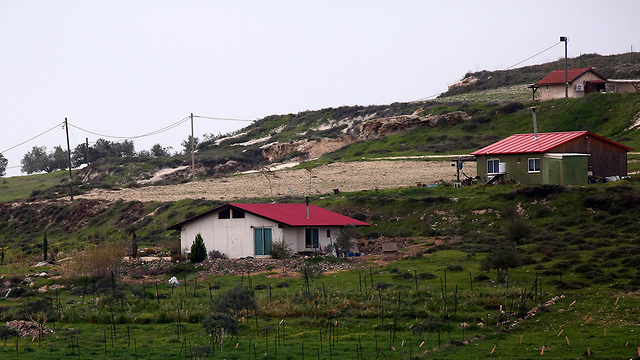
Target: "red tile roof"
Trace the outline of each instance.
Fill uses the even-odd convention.
[[[480,149],[470,154],[476,156],[480,155],[503,154],[532,153],[542,153],[547,152],[560,145],[583,136],[592,136],[621,147],[629,151],[633,149],[587,131],[574,131],[572,132],[564,132],[542,133],[538,133],[538,139],[534,139],[534,134],[516,134]]]
[[[560,84],[564,84],[565,80],[565,72],[564,68],[559,70],[555,70],[553,71],[542,79],[535,83],[535,85],[543,85]],[[575,80],[582,75],[587,72],[591,72],[599,77],[604,80],[607,78],[598,73],[594,70],[590,68],[582,68],[578,69],[567,69],[567,77],[569,84]]]
[[[300,227],[305,226],[343,226],[348,225],[365,226],[369,226],[369,224],[319,207],[313,205],[309,205],[309,218],[307,218],[307,213],[306,204],[252,204],[230,203],[216,208],[166,228],[172,230],[179,230],[183,225],[196,219],[212,213],[218,212],[227,208],[236,208],[270,220],[290,226]]]

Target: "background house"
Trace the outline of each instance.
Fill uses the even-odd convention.
[[[232,258],[269,255],[272,243],[285,241],[295,253],[314,252],[334,243],[341,228],[348,225],[365,226],[370,224],[312,205],[300,204],[250,204],[230,203],[216,208],[204,213],[171,226],[167,229],[181,231],[181,247],[182,251],[189,250],[198,232],[203,238],[207,251],[216,250]]]
[[[595,177],[622,176],[627,175],[627,152],[633,149],[587,131],[540,133],[536,136],[532,134],[516,134],[471,153],[477,158],[477,173],[481,181],[485,183],[498,179],[511,180],[524,184],[549,184],[572,185],[588,184],[590,175]]]
[[[631,93],[640,92],[640,80],[622,79],[608,79],[591,68],[582,68],[578,69],[567,69],[567,80],[569,84],[568,91],[568,97],[573,98],[583,97],[593,92],[612,92]],[[534,84],[529,86],[533,90],[535,99],[535,92],[540,90],[540,101],[563,98],[565,97],[565,69],[555,70]]]
[[[598,73],[594,70],[590,68],[582,68],[580,69],[568,69],[567,74],[567,80],[569,84],[568,91],[568,97],[573,98],[581,97],[592,92],[605,91],[606,77]],[[555,70],[534,84],[534,89],[540,89],[540,100],[543,101],[553,99],[565,98],[565,69],[561,70]]]

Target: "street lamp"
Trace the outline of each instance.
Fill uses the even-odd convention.
[[[561,36],[560,38],[560,42],[564,42],[565,44],[565,98],[568,98],[568,74],[567,55],[567,46],[568,38],[564,36]]]

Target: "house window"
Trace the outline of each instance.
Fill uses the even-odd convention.
[[[529,158],[528,161],[528,172],[540,172],[540,158]]]
[[[218,214],[218,218],[221,219],[230,219],[230,210],[228,209],[227,209],[220,211]]]
[[[272,242],[272,228],[254,228],[254,237],[255,251],[255,255],[270,255],[271,248]]]
[[[319,233],[318,228],[306,228],[305,231],[305,247],[308,248],[315,248],[315,249],[319,248]]]
[[[237,209],[233,209],[232,212],[232,217],[235,218],[245,218],[245,213],[242,211]]]
[[[549,85],[546,85],[546,91],[549,91]]]
[[[487,172],[488,174],[492,174],[499,173],[499,159],[490,159],[488,160],[487,161]]]
[[[327,229],[327,237],[330,238],[331,237],[331,233],[330,229]]]

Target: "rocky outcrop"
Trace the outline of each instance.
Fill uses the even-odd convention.
[[[326,153],[331,152],[350,144],[357,140],[354,136],[346,135],[339,138],[323,138],[316,140],[303,140],[285,143],[273,143],[262,147],[262,156],[272,162],[295,151],[300,153],[300,158],[316,158]]]
[[[422,117],[414,113],[413,115],[403,115],[391,117],[372,119],[361,124],[360,131],[360,138],[364,139],[379,138],[393,134],[410,130],[426,126],[431,127],[444,124],[451,125],[455,125],[470,120],[471,116],[463,111],[456,111],[447,114],[439,115],[429,115]]]
[[[471,119],[470,115],[461,111],[457,111],[441,115],[436,115],[418,116],[422,112],[422,108],[410,115],[401,115],[397,116],[372,119],[366,121],[361,124],[359,135],[347,135],[337,138],[323,138],[315,140],[306,140],[294,141],[286,143],[271,143],[262,147],[262,156],[272,162],[294,152],[299,152],[300,159],[316,158],[326,153],[334,151],[342,147],[360,140],[365,140],[385,137],[392,134],[399,133],[426,126],[433,127],[440,125],[456,125]]]

